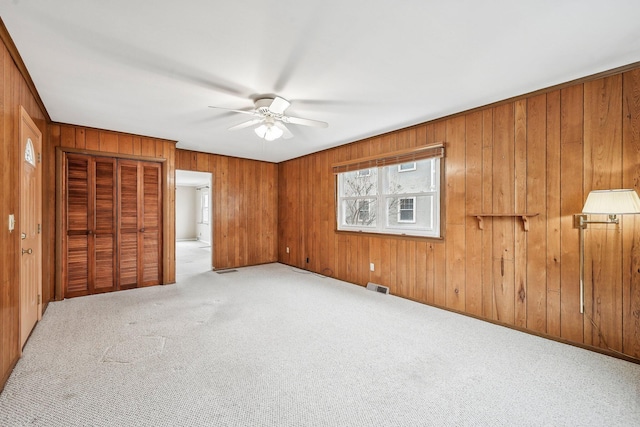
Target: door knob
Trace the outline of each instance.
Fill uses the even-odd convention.
[[[32,248],[26,249],[26,251],[23,247],[22,252],[23,256],[25,253],[28,254],[32,254],[33,252]]]

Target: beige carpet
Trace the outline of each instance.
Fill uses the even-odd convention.
[[[640,426],[640,366],[366,289],[332,279],[311,275],[277,263],[221,274],[209,271],[192,275],[181,273],[178,284],[74,299],[51,303],[0,397],[0,426],[533,426]]]

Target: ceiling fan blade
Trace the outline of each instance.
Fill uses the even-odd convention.
[[[223,107],[211,106],[209,106],[209,108],[220,109],[228,111],[251,115],[257,115],[255,111],[253,110],[247,111],[243,110],[231,109]]]
[[[263,121],[261,120],[263,119],[253,119],[228,128],[231,131],[245,128],[250,127]]]
[[[316,127],[324,128],[328,127],[328,123],[320,121],[288,116],[283,116],[282,121],[286,123]]]
[[[286,100],[283,98],[276,96],[269,107],[269,111],[272,113],[277,114],[283,114],[286,109],[290,106],[290,102]]]
[[[275,122],[275,125],[283,131],[283,139],[289,139],[293,137],[294,136],[288,128],[281,122]]]

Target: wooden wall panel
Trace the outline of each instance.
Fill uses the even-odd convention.
[[[293,254],[299,254],[298,247],[290,242],[290,253],[286,254],[285,247],[278,247],[278,222],[294,221],[295,212],[286,209],[278,210],[277,195],[279,191],[289,191],[289,186],[301,182],[288,180],[284,182],[278,180],[279,165],[270,163],[178,149],[175,156],[175,169],[208,172],[212,173],[213,240],[212,263],[215,269],[220,269],[275,262],[282,256],[288,262],[300,267],[305,267],[293,261]],[[282,173],[292,174],[297,177],[299,172],[292,172],[298,166],[292,163],[280,166],[285,169]],[[280,238],[287,236],[287,232],[284,228]]]
[[[547,208],[546,227],[547,242],[546,261],[546,278],[547,282],[546,309],[545,313],[547,321],[546,328],[546,333],[556,337],[561,335],[561,237],[560,233],[561,227],[561,209],[560,205],[561,185],[560,173],[561,169],[560,132],[560,91],[554,91],[546,94],[546,204]],[[537,330],[537,323],[533,323],[532,329]]]
[[[623,272],[622,291],[623,347],[622,352],[640,359],[640,218],[636,215],[623,217]],[[623,141],[622,146],[623,154],[623,187],[639,189],[640,185],[640,70],[635,70],[624,74],[623,79]]]
[[[513,325],[515,318],[515,231],[516,219],[507,217],[496,217],[493,221],[493,267],[494,273],[493,292],[494,308],[493,319]],[[515,213],[514,188],[515,184],[514,121],[514,107],[513,103],[494,108],[493,137],[493,163],[500,166],[493,169],[493,213]]]
[[[530,98],[527,102],[527,114],[526,155],[527,166],[526,173],[526,191],[524,195],[526,199],[526,205],[519,208],[539,215],[530,219],[530,233],[520,233],[526,236],[526,252],[525,263],[520,269],[526,276],[526,316],[526,327],[534,331],[545,333],[547,324],[546,314],[547,308],[547,276],[546,272],[547,258],[547,186],[546,173],[547,169],[546,136],[547,127],[546,118],[546,95]]]
[[[579,311],[579,236],[578,231],[573,224],[573,215],[581,211],[585,199],[583,195],[583,85],[578,85],[561,90],[560,101],[561,114],[560,119],[560,167],[561,250],[561,286],[560,290],[561,304],[561,337],[576,342],[583,342],[583,317]]]
[[[624,216],[620,226],[590,226],[586,237],[590,280],[588,318],[579,313],[579,234],[572,217],[581,211],[588,191],[594,188],[640,187],[640,70],[633,71],[549,91],[375,137],[278,164],[278,261],[362,285],[369,281],[387,286],[396,295],[510,325],[534,333],[620,352],[640,360],[640,220],[632,216]],[[440,141],[446,144],[443,180],[443,240],[335,232],[335,181],[328,164]],[[539,213],[529,220],[529,231],[525,231],[521,218],[485,217],[483,231],[471,213],[514,213],[518,212]],[[367,272],[368,263],[374,263],[375,271]]]
[[[445,215],[443,219],[448,243],[446,247],[445,306],[460,311],[465,311],[465,249],[466,245],[465,174],[465,116],[460,116],[446,121],[447,156],[444,163],[446,180],[444,182],[445,202],[446,206],[457,206],[457,209],[449,209],[445,211]]]
[[[512,212],[528,212],[527,205],[527,186],[528,182],[527,163],[530,154],[527,149],[527,100],[523,99],[514,102],[514,207]],[[514,218],[514,287],[514,326],[525,327],[527,322],[527,299],[528,291],[527,268],[527,239],[530,233],[523,232],[523,224]],[[531,191],[536,191],[534,186]]]
[[[466,140],[465,207],[468,214],[483,212],[482,200],[483,148],[483,112],[477,112],[466,116]],[[465,293],[466,299],[465,304],[466,312],[479,316],[483,316],[483,278],[482,273],[483,251],[483,231],[479,229],[477,222],[473,217],[467,217],[465,227],[466,249],[465,258],[466,262]]]
[[[622,350],[622,256],[622,244],[620,228],[602,224],[590,224],[585,231],[585,304],[584,337],[585,343],[617,351]],[[584,193],[597,189],[622,188],[622,75],[617,75],[584,84]]]
[[[493,213],[493,121],[493,109],[483,110],[482,147],[482,213]],[[493,286],[494,280],[493,273],[493,221],[489,217],[484,226],[485,227],[481,237],[483,250],[482,263],[482,289],[483,309],[482,316],[491,319],[495,319],[495,304],[493,294]]]

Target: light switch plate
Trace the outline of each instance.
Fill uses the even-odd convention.
[[[8,226],[9,232],[12,232],[15,228],[15,218],[14,214],[9,214],[8,222]]]

